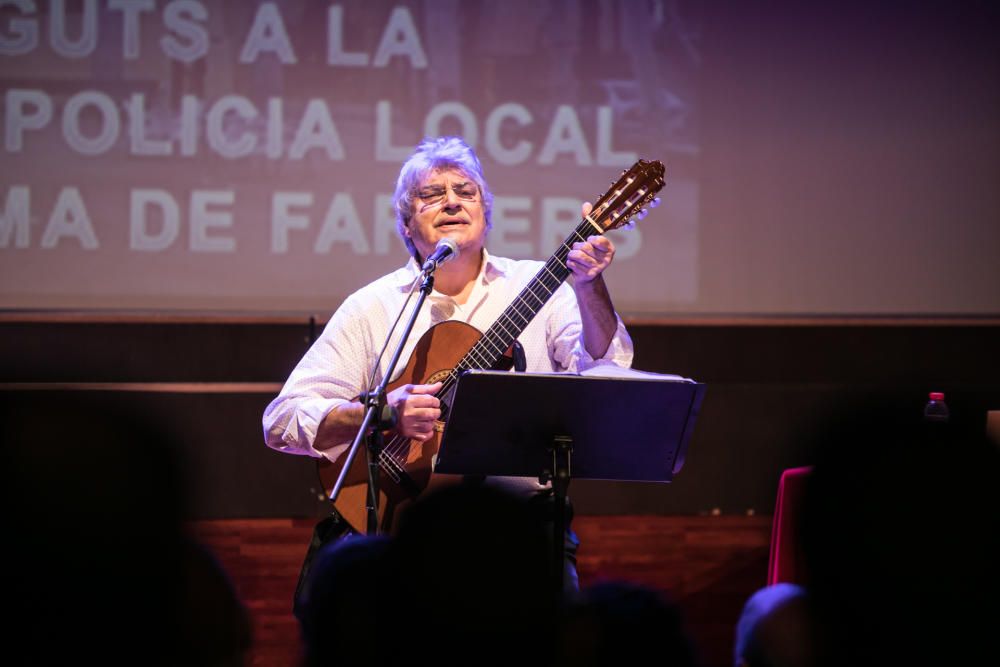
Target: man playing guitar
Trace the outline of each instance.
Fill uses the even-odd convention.
[[[380,380],[390,358],[383,354],[379,368],[373,368],[391,326],[424,262],[445,236],[456,242],[458,254],[435,271],[434,289],[420,313],[400,360],[411,358],[422,334],[442,322],[460,321],[486,332],[543,266],[542,262],[513,260],[489,255],[485,247],[491,221],[493,197],[474,151],[459,138],[445,137],[423,141],[400,170],[394,197],[398,232],[412,256],[406,266],[365,286],[347,298],[292,373],[277,398],[268,406],[263,417],[267,445],[280,451],[337,461],[344,456],[363,419],[364,407],[357,397]],[[600,363],[630,366],[633,346],[620,318],[616,315],[602,273],[612,263],[615,248],[595,224],[595,233],[572,244],[565,256],[570,284],[558,280],[524,319],[518,338],[528,372],[580,371]],[[397,415],[396,435],[418,446],[438,437],[442,383],[431,378],[414,377],[388,392],[387,400]],[[534,479],[503,479],[499,483],[536,492],[542,489]],[[437,346],[459,346],[462,342],[438,341]],[[392,351],[398,339],[398,330],[387,348]],[[582,216],[586,219],[592,207],[585,203]]]

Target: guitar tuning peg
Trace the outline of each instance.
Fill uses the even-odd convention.
[[[622,226],[623,229],[628,230],[632,230],[636,225],[636,219],[629,219],[629,220],[625,222]]]
[[[640,220],[645,218],[648,214],[648,209],[643,208],[642,210],[641,208],[635,217],[635,220]]]
[[[649,204],[650,208],[654,208],[661,204],[661,198],[659,197],[655,197]]]

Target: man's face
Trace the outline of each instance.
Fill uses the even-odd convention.
[[[447,236],[456,242],[463,254],[469,252],[478,255],[485,242],[486,226],[481,194],[475,182],[460,171],[452,169],[434,170],[420,183],[413,198],[413,215],[404,232],[412,241],[423,259],[432,253],[440,239]]]

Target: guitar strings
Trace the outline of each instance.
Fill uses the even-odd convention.
[[[574,235],[581,240],[586,239],[580,231],[586,226],[582,222],[561,245],[554,256],[549,259],[492,326],[484,334],[442,382],[442,388],[437,392],[437,396],[445,396],[450,392],[458,377],[457,372],[475,367],[486,368],[493,366],[548,300],[569,274],[569,270],[564,263],[566,256],[571,249],[570,243]],[[379,463],[386,473],[396,477],[404,471],[405,462],[400,462],[399,457],[409,452],[409,439],[396,434],[380,452]],[[542,297],[534,290],[539,285],[545,293]],[[523,322],[519,327],[513,315],[518,315]],[[528,294],[538,304],[533,306],[528,300]],[[505,326],[505,322],[513,329],[514,333]],[[501,335],[497,329],[502,330],[506,336]],[[492,347],[490,351],[485,350],[487,346]]]

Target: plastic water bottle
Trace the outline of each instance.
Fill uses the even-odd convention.
[[[947,422],[949,418],[949,410],[947,405],[944,400],[945,396],[940,392],[930,392],[928,401],[924,409],[924,420],[927,422]]]

